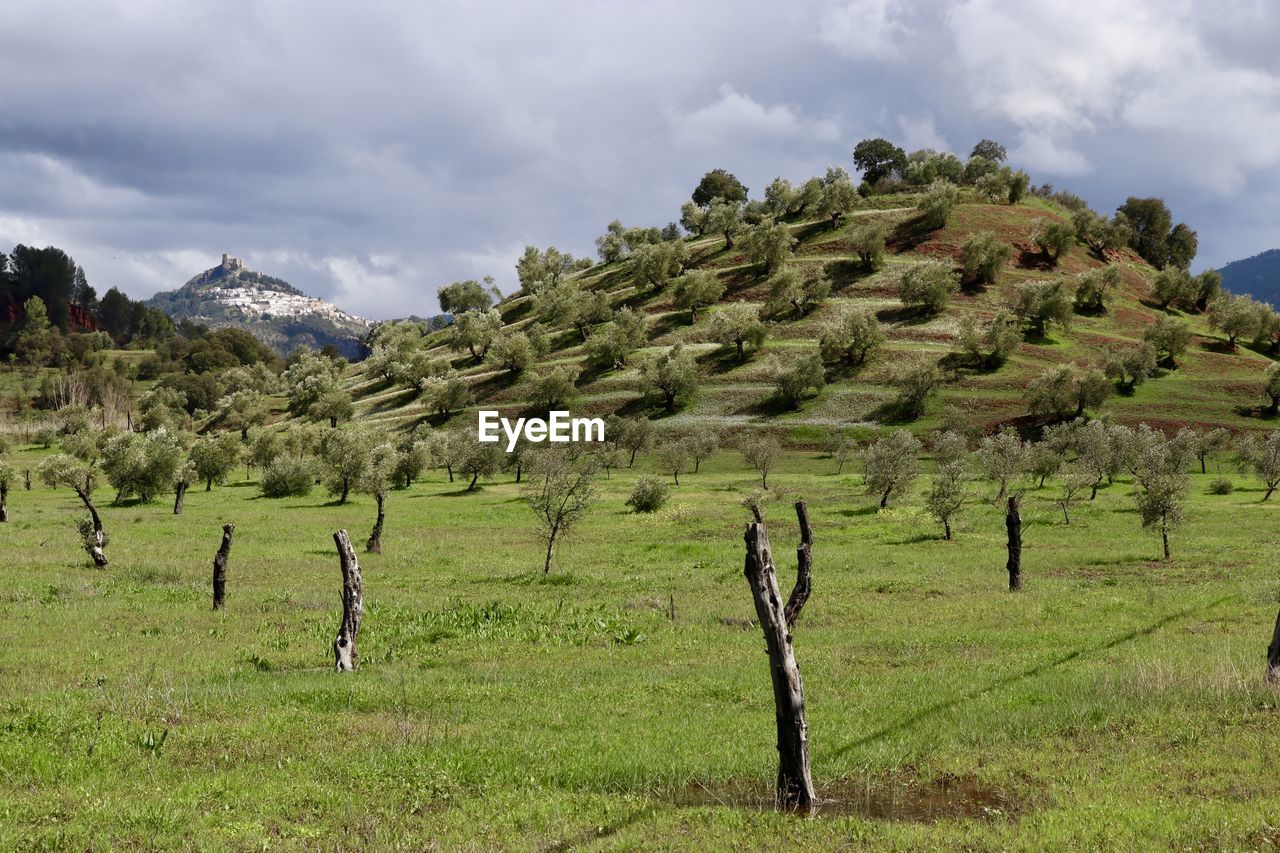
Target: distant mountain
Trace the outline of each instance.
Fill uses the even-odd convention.
[[[194,277],[177,290],[158,293],[147,301],[147,305],[164,311],[176,320],[187,319],[217,328],[229,326],[244,329],[283,354],[303,343],[318,349],[330,343],[351,359],[363,355],[361,340],[372,327],[371,321],[345,313],[329,302],[309,296],[284,280],[245,268],[240,259],[224,254],[221,264]]]
[[[1249,294],[1262,301],[1280,305],[1280,249],[1271,249],[1251,257],[1231,262],[1223,266],[1219,271],[1222,275],[1224,287],[1236,294]]]

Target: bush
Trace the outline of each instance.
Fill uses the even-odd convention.
[[[654,512],[662,508],[669,498],[669,487],[664,481],[653,475],[641,475],[635,482],[631,495],[625,504],[637,512]]]
[[[305,496],[310,493],[315,481],[315,475],[311,465],[306,460],[283,456],[277,458],[267,465],[260,484],[262,496],[270,498]]]
[[[1217,477],[1210,481],[1209,489],[1209,493],[1215,495],[1230,495],[1234,490],[1234,484],[1230,479],[1223,477]]]

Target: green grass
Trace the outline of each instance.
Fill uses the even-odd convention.
[[[112,567],[94,571],[75,541],[75,496],[42,488],[10,493],[11,520],[0,531],[0,848],[198,847],[743,848],[1060,848],[1261,847],[1278,839],[1273,757],[1280,743],[1276,695],[1262,684],[1265,648],[1280,600],[1275,532],[1280,502],[1261,503],[1257,484],[1239,480],[1234,495],[1208,496],[1208,476],[1195,475],[1190,522],[1173,536],[1174,562],[1158,563],[1159,542],[1139,527],[1128,482],[1117,482],[1061,525],[1052,484],[1026,498],[1025,592],[1006,592],[1002,516],[988,503],[969,506],[949,543],[918,507],[918,495],[878,513],[851,471],[836,476],[831,460],[791,453],[769,478],[778,490],[808,498],[815,529],[814,594],[794,634],[807,694],[814,777],[820,790],[849,800],[868,788],[935,789],[956,778],[999,792],[1002,808],[962,818],[912,823],[829,813],[810,820],[732,806],[686,805],[689,791],[767,793],[776,764],[767,664],[742,571],[743,496],[757,485],[735,453],[721,452],[653,517],[624,511],[630,483],[648,460],[602,484],[604,498],[546,578],[518,488],[505,477],[470,495],[439,475],[390,496],[383,556],[362,556],[367,608],[356,674],[332,674],[331,640],[339,618],[339,574],[331,533],[345,527],[362,543],[374,513],[367,497],[336,507],[323,495],[269,502],[248,481],[190,494],[181,518],[166,505],[104,507]],[[210,566],[224,520],[237,523],[225,612],[210,611]],[[795,522],[785,498],[767,510],[784,584],[794,571]],[[24,450],[17,463],[34,465],[41,452]]]

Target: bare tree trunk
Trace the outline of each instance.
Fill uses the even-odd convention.
[[[811,592],[812,545],[813,537],[807,514],[807,504],[803,501],[798,501],[795,506],[801,537],[801,543],[797,548],[797,578],[785,608],[786,623],[789,629],[794,625]]]
[[[549,574],[551,568],[554,555],[554,547],[556,539],[558,535],[558,526],[553,526],[550,530],[547,539],[547,549],[545,554],[544,569],[544,574]]]
[[[1273,684],[1280,681],[1280,614],[1278,614],[1270,645],[1267,651],[1267,666],[1266,681]]]
[[[175,502],[173,510],[173,514],[180,515],[183,510],[186,492],[189,484],[184,481],[175,484]]]
[[[1021,572],[1021,551],[1022,547],[1021,530],[1021,522],[1018,497],[1016,495],[1008,498],[1006,517],[1008,559],[1007,568],[1009,579],[1009,591],[1019,591],[1022,585]]]
[[[758,619],[765,638],[774,695],[779,762],[776,801],[780,809],[809,811],[816,799],[810,771],[802,680],[794,654],[786,609],[783,607],[765,524],[757,520],[748,526],[745,533],[746,555],[744,574],[750,586]],[[800,574],[807,585],[811,538],[806,536],[807,521],[802,503],[796,505],[801,522],[802,544],[797,553],[803,553]],[[797,603],[796,611],[790,615],[791,621],[798,617],[808,592],[801,592],[802,580],[799,576],[791,599]]]
[[[334,644],[336,672],[353,671],[358,661],[357,646],[358,634],[363,613],[363,588],[361,574],[357,559],[346,530],[339,530],[333,536],[339,557],[343,583],[342,597],[343,605],[343,615]]]
[[[8,521],[7,497],[8,495],[8,486],[7,482],[0,482],[0,524]]]
[[[84,546],[86,551],[90,556],[97,568],[107,568],[108,560],[105,554],[106,536],[99,514],[87,490],[77,487],[75,491],[89,512],[92,526],[92,532],[84,538]]]
[[[224,524],[222,528],[223,532],[222,540],[213,562],[213,610],[219,610],[225,606],[225,591],[227,562],[235,528],[235,524]]]
[[[1166,524],[1162,523],[1161,531],[1163,547],[1164,560],[1167,561],[1170,559],[1170,548],[1169,543],[1168,528]]]
[[[385,514],[384,511],[385,497],[385,493],[379,491],[375,496],[377,507],[376,521],[366,545],[366,551],[369,553],[381,553],[381,535],[383,530]]]

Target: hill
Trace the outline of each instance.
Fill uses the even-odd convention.
[[[867,199],[834,230],[825,218],[801,217],[785,223],[797,242],[787,267],[810,279],[824,272],[833,284],[829,298],[808,315],[771,317],[768,338],[758,354],[741,362],[708,338],[710,316],[735,303],[766,309],[771,285],[738,241],[730,249],[722,236],[686,237],[687,268],[711,271],[725,288],[721,300],[690,323],[690,311],[675,307],[671,282],[657,289],[639,289],[635,257],[596,265],[566,277],[591,294],[602,294],[611,308],[630,307],[648,318],[647,340],[621,370],[588,365],[582,337],[572,326],[552,329],[549,349],[518,382],[464,350],[450,349],[448,330],[422,339],[428,353],[445,359],[471,383],[476,405],[521,415],[534,411],[531,378],[563,366],[577,372],[575,410],[596,414],[647,414],[661,418],[660,425],[682,429],[703,423],[730,430],[748,426],[777,432],[793,443],[816,443],[838,428],[867,428],[904,423],[923,433],[949,423],[989,432],[1002,424],[1028,424],[1027,385],[1057,364],[1100,368],[1109,353],[1134,351],[1157,318],[1166,315],[1187,323],[1192,336],[1185,352],[1146,382],[1090,410],[1122,422],[1173,428],[1183,425],[1224,426],[1236,431],[1261,426],[1254,409],[1269,357],[1241,346],[1233,351],[1202,315],[1160,309],[1150,297],[1155,270],[1128,248],[1106,249],[1103,256],[1076,242],[1052,265],[1033,243],[1032,233],[1040,220],[1069,222],[1072,211],[1053,200],[1032,196],[1015,205],[986,203],[968,190],[944,228],[924,230],[915,206],[920,194],[903,193]],[[1103,315],[1072,315],[1069,325],[1021,340],[1005,363],[996,369],[968,366],[955,356],[966,317],[981,326],[1007,308],[1027,285],[1059,282],[1070,296],[1081,275],[1110,265],[1117,267],[1120,278]],[[775,376],[816,351],[823,324],[847,306],[873,312],[887,339],[863,366],[827,365],[825,388],[796,411],[775,401]],[[988,231],[1013,249],[992,285],[962,289],[936,316],[911,312],[898,298],[902,273],[934,258],[957,264],[966,237]],[[695,355],[700,373],[698,393],[679,412],[668,417],[645,401],[637,387],[639,363],[679,343]],[[405,426],[434,418],[428,400],[412,389],[390,381],[369,365],[355,369],[348,385],[357,400],[357,414],[390,425]],[[893,406],[905,367],[934,362],[944,370],[944,384],[919,418],[903,418]],[[869,221],[881,222],[887,233],[885,262],[876,270],[864,269],[847,243],[854,228]],[[505,333],[528,329],[538,320],[534,294],[518,292],[498,305]]]
[[[1271,249],[1248,258],[1233,261],[1223,266],[1220,270],[1223,286],[1234,293],[1251,295],[1258,300],[1274,304],[1280,301],[1280,249]]]
[[[318,349],[333,344],[345,357],[356,358],[364,353],[360,342],[372,326],[370,321],[345,313],[329,302],[309,296],[284,280],[245,268],[241,260],[224,254],[220,264],[195,276],[177,290],[157,293],[147,301],[147,305],[164,311],[176,320],[188,319],[215,327],[233,327],[248,331],[282,354],[303,343]]]

